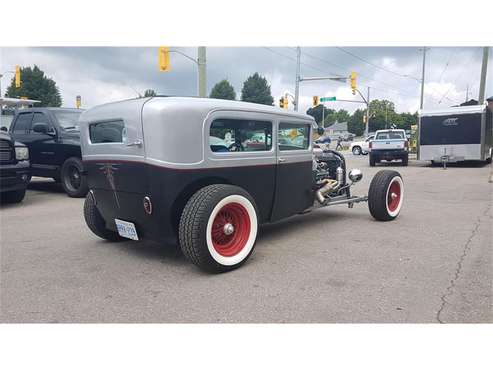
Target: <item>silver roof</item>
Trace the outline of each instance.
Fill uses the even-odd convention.
[[[486,110],[486,105],[476,105],[472,106],[447,107],[437,109],[421,110],[417,113],[421,116],[428,116],[451,115],[464,114],[477,113],[481,113]]]
[[[273,106],[251,103],[247,102],[218,99],[189,97],[146,97],[148,98],[131,99],[99,105],[88,110],[88,114],[84,116],[97,116],[99,112],[104,112],[116,108],[120,108],[126,105],[138,105],[137,102],[141,102],[142,107],[147,101],[156,104],[161,103],[165,106],[169,106],[174,108],[178,108],[182,107],[183,109],[201,111],[205,114],[211,111],[218,110],[235,110],[274,114],[307,120],[315,122],[312,116],[302,113],[290,111]]]

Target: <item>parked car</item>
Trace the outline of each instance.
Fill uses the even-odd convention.
[[[370,212],[377,220],[388,221],[398,217],[403,201],[403,184],[401,176],[396,171],[379,171],[372,181],[368,196],[353,196],[350,192],[351,186],[363,178],[360,170],[351,170],[348,175],[350,182],[346,181],[346,167],[344,157],[335,151],[323,151],[314,159],[312,132],[318,129],[313,117],[269,106],[228,100],[172,97],[154,97],[123,101],[95,107],[84,112],[80,119],[82,152],[89,188],[84,205],[84,218],[89,229],[97,236],[112,241],[127,239],[139,240],[146,239],[162,242],[178,242],[185,256],[202,269],[213,272],[227,271],[241,266],[252,254],[260,224],[273,222],[320,207],[345,203],[351,208],[355,203],[368,201]],[[262,150],[244,145],[241,138],[253,137],[254,133],[267,140]],[[230,135],[236,140],[225,151],[224,138]],[[114,133],[108,141],[108,130]]]
[[[374,135],[371,135],[362,141],[356,141],[352,143],[351,142],[350,148],[351,152],[355,155],[367,155],[369,151],[369,145],[370,141],[374,138]]]
[[[384,130],[377,130],[374,139],[369,142],[369,162],[371,167],[383,160],[387,161],[400,160],[402,161],[402,165],[408,166],[409,144],[405,134],[405,131],[401,129],[388,129]]]
[[[29,168],[29,150],[24,144],[14,141],[7,132],[0,130],[0,195],[2,202],[19,203],[24,199],[25,195],[30,173]]]
[[[61,183],[66,193],[72,197],[84,197],[87,193],[88,188],[81,155],[78,119],[82,111],[78,109],[56,108],[27,108],[17,112],[10,128],[11,135],[18,141],[28,146],[30,152],[31,170],[32,176],[37,176],[51,178]]]

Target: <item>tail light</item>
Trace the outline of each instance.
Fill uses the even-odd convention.
[[[369,149],[372,149],[372,143],[370,140],[369,145]]]

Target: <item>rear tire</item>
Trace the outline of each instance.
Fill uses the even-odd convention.
[[[241,266],[249,257],[253,251],[255,245],[258,227],[257,213],[254,201],[246,191],[239,187],[230,185],[218,184],[207,186],[199,190],[190,198],[182,212],[179,227],[179,236],[180,246],[185,256],[193,263],[205,271],[217,273],[233,270]]]
[[[87,179],[83,172],[83,164],[80,158],[74,157],[70,157],[63,163],[60,176],[61,180],[62,186],[67,195],[71,197],[83,197],[87,194],[88,190]]]
[[[94,202],[93,196],[91,194],[87,194],[84,204],[84,218],[86,223],[88,227],[94,234],[103,239],[110,241],[118,241],[125,240],[119,234],[111,230],[108,230],[105,226],[105,222],[103,218],[99,212]]]
[[[361,155],[362,151],[360,147],[358,146],[354,146],[352,150],[353,155]]]
[[[380,221],[389,221],[395,219],[399,214],[402,207],[404,192],[404,187],[401,175],[397,171],[387,170],[380,170],[373,178],[370,185],[368,196],[368,204],[371,215],[376,219]]]
[[[370,167],[374,167],[377,162],[375,158],[375,157],[370,154],[369,157],[369,161]]]
[[[402,158],[402,165],[404,166],[408,166],[408,156],[404,156],[406,157]]]
[[[2,202],[9,203],[19,203],[24,199],[26,191],[26,189],[20,189],[22,190],[17,190],[5,192],[1,194],[1,198]]]

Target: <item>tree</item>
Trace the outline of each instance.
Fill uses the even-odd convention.
[[[268,105],[273,105],[274,100],[271,94],[271,90],[270,86],[265,78],[257,73],[247,78],[243,85],[241,96],[242,101]]]
[[[223,79],[223,80],[215,84],[211,91],[210,96],[210,98],[221,99],[231,100],[235,100],[236,98],[236,94],[234,89],[227,79]]]
[[[155,91],[152,89],[146,89],[144,93],[144,97],[153,97],[157,95]]]
[[[60,92],[54,80],[46,76],[44,72],[35,65],[33,68],[25,67],[21,68],[21,88],[15,88],[15,78],[12,78],[11,83],[6,92],[6,96],[11,97],[25,97],[36,100],[40,100],[42,102],[35,104],[38,106],[60,107],[62,103]]]
[[[369,131],[374,131],[382,129],[389,128],[393,124],[397,124],[399,119],[395,111],[395,107],[394,103],[388,100],[379,100],[378,99],[370,101],[370,114],[371,114],[369,127]]]
[[[335,123],[336,122],[348,122],[351,116],[350,115],[346,110],[342,109],[341,109],[337,111],[330,109],[329,109],[327,114],[325,115],[324,122],[324,127],[328,127]]]
[[[351,133],[355,134],[356,136],[360,136],[364,134],[365,125],[363,121],[363,117],[366,115],[366,111],[362,109],[358,109],[353,113],[348,121],[348,131]]]
[[[327,109],[324,105],[320,104],[316,106],[309,108],[306,112],[307,114],[312,116],[319,125],[321,125],[322,121],[322,116],[326,117],[334,111],[330,109]]]

